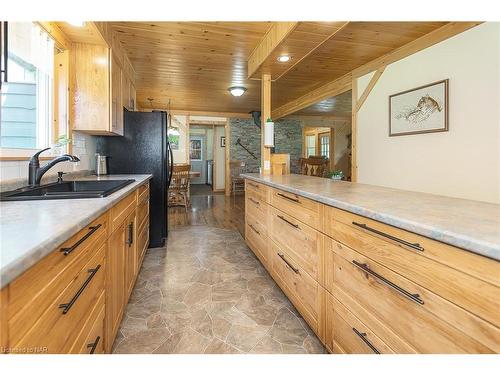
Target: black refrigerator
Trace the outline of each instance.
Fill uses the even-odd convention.
[[[166,112],[132,112],[124,111],[124,136],[99,137],[97,144],[97,152],[108,156],[108,174],[152,174],[153,178],[150,182],[150,247],[163,247],[168,234],[167,196],[173,165],[173,158],[167,132],[168,116]]]

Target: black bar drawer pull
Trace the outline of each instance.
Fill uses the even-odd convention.
[[[290,197],[281,193],[277,193],[277,195],[294,202],[296,203],[300,203],[299,199]]]
[[[60,250],[65,256],[69,254],[74,250],[87,239],[103,225],[99,224],[95,226],[92,226],[88,228],[89,232],[74,244],[70,247],[65,248],[61,248]]]
[[[249,227],[255,232],[259,235],[260,235],[260,232],[256,229],[255,228],[252,224],[249,224]]]
[[[90,349],[89,355],[90,354],[94,354],[96,348],[100,340],[100,336],[97,336],[96,340],[94,342],[87,345],[87,348]]]
[[[379,235],[406,246],[419,251],[424,251],[424,248],[418,243],[412,243],[396,237],[391,235],[369,227],[365,224],[361,223],[358,223],[353,221],[352,224],[357,226],[361,228]]]
[[[396,291],[405,297],[418,304],[423,305],[424,301],[420,298],[419,294],[414,294],[407,291],[399,286],[388,280],[384,277],[371,270],[367,264],[357,262],[356,260],[352,260],[352,263],[366,273],[374,277],[379,280],[384,284]]]
[[[258,201],[253,199],[254,198],[249,197],[249,200],[255,204],[258,205],[260,205],[260,201],[259,203]]]
[[[278,255],[286,264],[294,273],[299,274],[299,269],[295,268],[292,264],[287,261],[283,254],[279,253],[277,253]]]
[[[87,272],[91,274],[88,277],[77,292],[70,301],[70,302],[64,304],[60,304],[58,307],[63,309],[62,313],[64,314],[68,313],[71,308],[80,296],[91,281],[95,275],[101,267],[100,263],[96,268],[87,270],[89,271]]]
[[[380,353],[372,343],[366,338],[367,334],[363,332],[359,332],[356,328],[352,328],[352,329],[357,336],[376,354],[380,354]]]
[[[128,224],[128,238],[127,243],[129,247],[133,244],[133,240],[134,224],[133,222],[132,222]]]
[[[278,215],[276,216],[290,225],[296,228],[296,229],[300,229],[299,225],[297,224],[295,224],[289,221],[282,216],[280,215]]]

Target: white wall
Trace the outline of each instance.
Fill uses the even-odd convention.
[[[500,203],[500,23],[485,23],[388,66],[372,91],[358,114],[358,182],[476,200]],[[445,132],[392,137],[388,137],[388,95],[447,78],[449,79],[449,131]],[[361,78],[357,88],[360,96],[371,75]]]
[[[73,140],[73,149],[72,154],[80,158],[80,162],[76,163],[64,162],[58,164],[52,168],[47,172],[47,176],[56,175],[58,171],[69,172],[76,172],[96,169],[95,168],[95,160],[96,144],[95,137],[81,133],[75,132],[72,134]],[[26,179],[27,183],[29,160],[24,160],[22,161],[0,161],[0,180],[3,184],[10,180],[19,179]],[[41,155],[43,156],[56,157],[50,154],[50,150]],[[42,166],[48,162],[46,161],[41,161]]]
[[[174,115],[172,121],[172,126],[179,127],[180,136],[179,137],[179,148],[176,150],[172,150],[174,163],[187,163],[187,153],[186,149],[187,145],[187,116],[181,115]]]

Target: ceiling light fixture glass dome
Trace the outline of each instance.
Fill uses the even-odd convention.
[[[290,60],[290,56],[286,55],[282,55],[278,57],[278,61],[281,62],[288,62]]]
[[[234,87],[230,87],[228,90],[231,94],[233,96],[238,97],[243,95],[247,89],[245,87],[239,86],[232,86]]]

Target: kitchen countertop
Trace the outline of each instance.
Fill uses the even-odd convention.
[[[0,201],[0,288],[6,285],[53,250],[109,209],[129,193],[153,177],[151,175],[111,175],[107,176],[88,176],[77,180],[136,179],[133,183],[104,198],[19,201]]]
[[[339,181],[323,178],[293,174],[289,175],[260,175],[256,173],[242,174],[243,177],[344,210],[454,246],[500,261],[500,205],[496,204],[396,189],[372,185]]]

